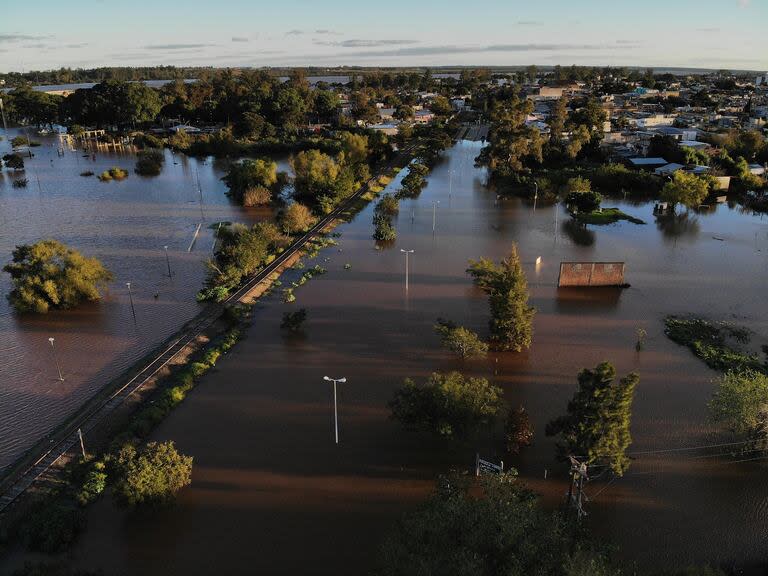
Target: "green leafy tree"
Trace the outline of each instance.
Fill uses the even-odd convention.
[[[158,506],[167,504],[173,501],[180,490],[191,483],[191,475],[193,458],[179,453],[172,442],[159,443],[149,442],[141,451],[131,444],[124,445],[117,455],[115,465],[117,476],[113,489],[113,494],[119,504],[133,508],[143,506]]]
[[[694,174],[690,174],[681,170],[677,170],[674,174],[671,181],[667,182],[664,186],[661,192],[662,199],[672,204],[673,208],[678,204],[682,204],[688,208],[693,208],[699,206],[706,198],[709,193],[709,185],[706,179],[700,177]]]
[[[562,97],[557,100],[552,108],[549,119],[550,137],[550,143],[557,145],[562,141],[562,135],[564,131],[567,118],[567,103],[566,98]]]
[[[591,138],[591,134],[588,128],[584,125],[579,125],[571,131],[569,139],[565,147],[565,152],[569,159],[575,160],[584,146],[590,142]]]
[[[278,184],[280,180],[277,169],[277,163],[268,159],[259,159],[253,160],[247,159],[239,163],[232,164],[227,173],[222,179],[229,188],[229,193],[242,204],[246,206],[269,203],[272,194],[278,192]]]
[[[639,382],[639,375],[633,372],[615,383],[616,370],[609,362],[602,362],[593,369],[583,369],[578,376],[578,390],[568,404],[566,415],[558,417],[547,425],[546,433],[550,436],[559,436],[558,451],[562,456],[572,455],[589,465],[594,464],[607,465],[617,475],[623,475],[629,466],[629,459],[625,452],[631,443],[630,426],[632,402],[635,388]]]
[[[8,296],[10,303],[19,312],[47,313],[50,308],[69,309],[85,301],[97,301],[101,296],[100,290],[114,277],[97,259],[85,257],[79,252],[55,240],[49,239],[29,245],[20,245],[15,248],[12,259],[3,269],[11,275],[14,288]]]
[[[488,294],[491,312],[490,329],[492,346],[500,350],[509,350],[520,351],[530,347],[532,339],[532,321],[536,310],[528,305],[529,296],[526,278],[521,266],[516,244],[513,244],[509,256],[497,264],[485,258],[471,262],[467,271],[473,278],[475,283]]]
[[[709,405],[710,414],[713,421],[724,426],[737,437],[741,439],[754,441],[754,445],[745,445],[745,449],[756,448],[764,451],[768,450],[768,375],[754,370],[747,370],[742,372],[729,372],[718,379],[716,390]]]
[[[488,345],[480,339],[476,333],[466,328],[446,320],[438,319],[434,329],[441,339],[443,346],[452,352],[461,359],[478,358],[486,358],[488,350]]]
[[[406,379],[403,386],[397,391],[389,404],[392,411],[392,418],[409,428],[426,430],[446,438],[467,437],[491,423],[501,408],[502,404],[502,390],[490,384],[487,379],[466,377],[458,372],[451,372],[446,374],[433,373],[425,383],[420,385],[410,379]]]
[[[532,425],[527,412],[523,406],[508,410],[504,428],[506,445],[507,452],[513,455],[519,454],[522,449],[530,445],[534,434]]]
[[[433,495],[414,512],[404,517],[382,544],[377,576],[425,576],[429,575],[452,576],[617,576],[617,571],[576,537],[559,515],[545,512],[539,504],[536,495],[521,484],[515,471],[484,476],[475,483],[461,477],[441,478]],[[587,567],[589,571],[575,571],[580,567]]]
[[[429,109],[437,116],[446,116],[451,114],[453,110],[449,101],[445,96],[435,96],[431,101],[429,105]]]
[[[311,199],[316,199],[324,195],[333,195],[335,183],[341,172],[341,168],[334,158],[316,149],[311,149],[300,153],[292,157],[290,161],[294,174],[294,184],[297,194],[301,197],[307,197]]]
[[[142,150],[137,154],[137,160],[135,170],[137,174],[145,176],[155,176],[160,174],[165,159],[162,151],[155,149],[148,149]]]
[[[364,135],[347,132],[342,132],[339,137],[344,162],[350,164],[366,164],[369,152],[368,145],[368,137]]]
[[[566,187],[567,195],[565,201],[566,205],[574,212],[588,214],[599,209],[602,199],[600,194],[591,190],[591,182],[587,179],[581,177],[569,178]]]
[[[302,331],[307,315],[306,309],[302,308],[296,311],[288,312],[284,312],[280,328],[289,332],[296,334]]]

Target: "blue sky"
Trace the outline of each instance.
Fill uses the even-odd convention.
[[[768,70],[768,0],[481,0],[456,2],[452,0],[395,0],[372,2],[341,0],[189,0],[182,2],[170,0],[37,0],[13,3],[11,10],[3,10],[0,22],[0,72],[65,67],[147,65],[277,66],[388,65],[521,65],[525,64],[673,66]]]

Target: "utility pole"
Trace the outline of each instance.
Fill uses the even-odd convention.
[[[324,376],[323,380],[333,382],[334,413],[335,440],[335,443],[338,444],[339,442],[338,419],[337,398],[337,383],[346,383],[346,378],[344,377],[336,379]]]
[[[59,381],[63,382],[64,380],[56,353],[54,344],[55,338],[49,336],[48,340],[52,348],[52,351],[55,362],[57,368],[58,376]]]
[[[434,234],[436,227],[436,209],[440,202],[441,201],[437,200],[433,202],[433,215],[432,230]]]
[[[3,126],[4,128],[4,132],[7,140],[8,132],[6,120],[6,119],[4,111],[3,100],[4,99],[0,98],[0,114],[2,117]]]
[[[588,480],[588,468],[586,463],[579,462],[574,456],[568,456],[572,466],[570,470],[571,480],[568,496],[568,507],[576,509],[576,514],[577,522],[581,521],[582,517],[587,515],[583,508],[583,500],[586,498],[583,493],[584,480]]]
[[[84,461],[87,457],[87,455],[85,450],[83,436],[82,432],[80,428],[79,427],[77,432],[79,437],[79,438],[82,454]]]

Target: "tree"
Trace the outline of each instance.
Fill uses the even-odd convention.
[[[298,310],[291,312],[284,312],[280,328],[295,334],[301,332],[308,313],[304,307]]]
[[[743,372],[728,372],[717,380],[717,388],[709,404],[710,416],[713,421],[724,426],[738,438],[753,441],[755,445],[745,445],[744,450],[755,448],[764,451],[768,450],[768,375],[754,370],[747,370]]]
[[[437,116],[446,116],[451,114],[453,110],[451,105],[448,99],[444,96],[435,96],[431,101],[429,105],[429,109]]]
[[[378,576],[574,576],[581,573],[593,576],[615,576],[618,572],[610,567],[605,559],[594,552],[570,530],[558,514],[544,511],[538,502],[537,496],[520,483],[515,471],[483,476],[476,483],[461,477],[440,477],[436,491],[416,511],[404,517],[383,543],[380,554]],[[590,567],[589,572],[570,571],[576,565]]]
[[[349,132],[342,132],[339,137],[341,148],[344,155],[344,162],[351,164],[363,164],[367,162],[369,152],[368,147],[368,137],[364,135],[356,134]]]
[[[160,174],[165,159],[162,151],[155,149],[148,149],[142,150],[137,154],[137,160],[135,170],[137,174],[147,176],[155,176]]]
[[[19,154],[17,153],[5,154],[2,159],[4,162],[6,167],[10,169],[17,170],[24,170],[24,158]]]
[[[621,476],[629,466],[629,459],[625,453],[631,443],[630,426],[632,401],[635,388],[640,381],[637,373],[631,373],[615,383],[616,370],[608,361],[597,365],[594,370],[584,369],[578,375],[578,390],[568,404],[566,415],[558,417],[547,425],[546,432],[547,436],[559,436],[558,449],[561,456],[574,455],[587,465],[598,464],[606,465],[616,474]]]
[[[316,220],[309,208],[302,204],[297,202],[292,202],[282,213],[281,223],[284,231],[289,234],[293,233],[304,232],[313,226]]]
[[[277,192],[279,181],[276,162],[268,159],[259,159],[253,160],[247,159],[239,163],[232,164],[227,173],[222,179],[229,188],[229,193],[242,204],[246,206],[269,203],[273,192]]]
[[[666,201],[672,204],[673,209],[677,203],[683,204],[687,208],[697,207],[704,201],[709,193],[709,186],[706,180],[694,174],[690,174],[681,170],[677,170],[674,174],[671,181],[667,182],[664,186],[661,192],[661,198]]]
[[[562,97],[557,100],[552,108],[549,119],[550,137],[550,142],[556,145],[560,143],[562,139],[562,135],[564,130],[567,117],[567,103],[566,98]]]
[[[388,217],[395,217],[399,212],[399,202],[397,198],[390,193],[386,193],[378,201],[374,209],[375,212]]]
[[[581,177],[569,178],[566,187],[567,195],[565,201],[566,205],[572,210],[577,213],[584,213],[588,214],[599,209],[602,199],[600,194],[591,190],[591,182],[587,179]]]
[[[425,383],[420,385],[407,378],[403,385],[395,394],[389,405],[392,412],[392,418],[400,422],[408,428],[425,430],[446,438],[467,437],[490,424],[501,408],[502,402],[502,389],[492,385],[484,378],[468,378],[457,372],[451,372],[447,374],[433,373]]]
[[[530,347],[532,339],[532,320],[536,309],[527,305],[529,297],[526,278],[521,266],[516,244],[513,244],[509,256],[501,261],[498,265],[488,259],[482,258],[477,261],[471,261],[467,271],[473,278],[475,283],[488,294],[491,313],[490,328],[492,345],[499,350],[513,350],[518,352]]]
[[[15,248],[11,262],[4,266],[3,270],[10,273],[14,287],[8,298],[13,307],[20,312],[48,313],[49,308],[70,309],[85,301],[96,301],[101,297],[100,290],[114,277],[97,259],[85,257],[79,252],[55,240],[49,239],[30,245],[20,245]]]
[[[589,129],[583,125],[579,125],[571,132],[569,140],[565,147],[566,154],[571,160],[575,160],[582,149],[591,139],[591,135]]]
[[[191,483],[191,475],[193,458],[177,452],[173,441],[162,443],[150,442],[140,451],[132,444],[124,445],[117,455],[115,465],[117,476],[113,489],[113,495],[120,504],[132,508],[142,506],[160,506],[172,502],[180,490]]]
[[[443,346],[454,353],[461,359],[476,358],[482,358],[486,357],[488,350],[488,345],[480,339],[476,333],[452,322],[440,319],[439,318],[434,328],[437,334],[440,336]]]
[[[340,173],[340,166],[332,157],[315,149],[301,152],[289,160],[294,173],[294,186],[299,197],[306,197],[315,200],[323,195],[332,195],[335,182]]]
[[[513,455],[519,454],[522,449],[530,445],[533,437],[533,429],[527,412],[522,405],[515,409],[510,409],[507,413],[507,417],[505,423],[505,439],[507,452]]]

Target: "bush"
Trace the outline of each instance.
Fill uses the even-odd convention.
[[[485,358],[488,351],[488,345],[480,339],[476,333],[449,321],[438,319],[437,324],[433,327],[440,337],[443,345],[445,347],[462,359],[475,358]]]
[[[261,159],[251,160],[247,159],[239,163],[231,164],[228,173],[221,179],[228,185],[230,195],[244,205],[249,206],[269,203],[272,199],[273,194],[277,193],[284,180],[278,177],[277,166],[276,162],[268,159]]]
[[[424,385],[418,385],[410,379],[406,379],[389,404],[392,412],[392,418],[410,428],[426,430],[443,437],[466,437],[491,423],[501,407],[502,389],[492,385],[484,378],[467,378],[458,372],[451,372],[447,374],[433,373]]]
[[[17,311],[45,313],[51,308],[67,309],[72,308],[84,301],[95,301],[101,297],[100,290],[114,277],[97,259],[84,257],[81,253],[55,240],[48,239],[29,245],[20,245],[13,251],[13,260],[2,269],[11,275],[14,288],[8,296],[9,300]]]
[[[374,211],[377,213],[387,217],[393,217],[397,215],[399,211],[399,203],[396,197],[390,194],[384,194],[376,205]]]
[[[268,188],[261,186],[247,188],[242,196],[242,205],[245,207],[251,207],[269,204],[272,200],[272,193]]]
[[[150,442],[140,452],[131,444],[126,444],[118,453],[116,459],[117,478],[114,487],[114,495],[118,503],[127,507],[154,506],[163,506],[173,501],[180,490],[191,483],[192,458],[179,453],[172,442],[160,443]]]
[[[94,172],[92,171],[85,171],[80,173],[80,176],[85,177],[90,177],[94,175]]]
[[[85,506],[96,500],[102,494],[106,487],[107,481],[107,475],[104,462],[97,461],[90,464],[86,473],[80,489],[76,497],[77,500],[81,506]]]
[[[108,170],[103,172],[99,176],[99,180],[104,181],[118,180],[122,180],[128,177],[128,172],[118,167],[113,167]]]
[[[28,179],[24,178],[19,178],[21,179],[17,179],[13,180],[13,182],[12,186],[15,188],[26,188],[28,184]]]
[[[396,230],[392,224],[391,219],[385,215],[374,212],[373,222],[375,227],[373,237],[376,241],[383,242],[391,242],[395,240],[397,235]]]

